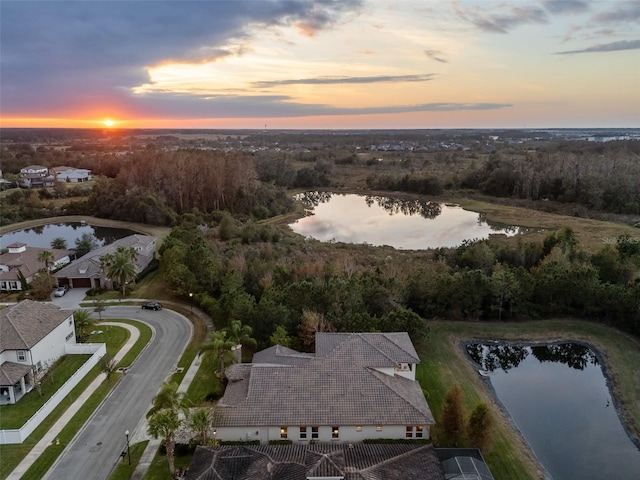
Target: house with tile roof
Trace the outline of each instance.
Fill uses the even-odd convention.
[[[139,273],[146,268],[155,256],[156,248],[156,238],[148,235],[135,234],[117,240],[112,243],[93,250],[59,270],[54,275],[59,285],[67,285],[72,288],[110,288],[110,283],[101,267],[100,258],[105,255],[115,253],[119,247],[134,248],[137,253],[135,263],[136,273]]]
[[[212,423],[216,430],[216,438],[223,441],[259,441],[262,445],[274,440],[290,440],[295,443],[307,444],[319,442],[341,443],[346,442],[357,442],[367,439],[429,439],[431,427],[435,422],[419,383],[415,379],[415,369],[420,360],[407,332],[393,333],[316,333],[316,354],[301,353],[281,346],[271,347],[255,354],[251,364],[234,364],[225,371],[228,381],[225,392],[214,411]]]
[[[26,300],[0,311],[0,404],[13,404],[34,387],[34,372],[40,372],[46,369],[66,353],[68,344],[76,344],[75,329],[73,311],[61,309],[53,304]]]
[[[0,254],[0,291],[22,291],[24,287],[21,282],[19,272],[21,272],[27,282],[30,282],[38,272],[45,268],[45,264],[37,259],[42,251],[49,251],[53,255],[51,263],[48,268],[52,271],[62,267],[70,262],[74,252],[73,250],[53,249],[30,247],[26,244],[21,242],[16,242],[6,246],[7,252]]]
[[[274,445],[198,447],[186,476],[186,480],[224,479],[249,480],[257,479],[266,480],[306,480],[310,479],[355,480],[375,479],[394,480],[445,480],[445,474],[433,445],[399,444],[319,444],[315,445]]]

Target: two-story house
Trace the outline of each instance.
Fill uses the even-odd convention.
[[[66,353],[66,344],[76,344],[73,311],[61,309],[49,303],[26,300],[0,311],[0,404],[13,404],[34,387],[34,373],[45,370]]]
[[[257,440],[264,444],[274,440],[287,440],[304,444],[323,442],[357,442],[367,439],[429,439],[431,427],[435,422],[419,383],[415,379],[415,371],[419,358],[407,333],[316,333],[316,354],[301,353],[281,346],[271,347],[255,354],[251,364],[236,364],[225,370],[229,385],[214,411],[213,425],[216,430],[216,438],[225,441],[244,441]]]
[[[49,249],[34,247],[29,247],[24,243],[18,241],[7,246],[7,252],[0,254],[0,291],[20,291],[24,289],[21,281],[20,272],[29,283],[37,273],[46,267],[44,263],[38,259],[42,251],[46,251],[51,252],[52,258],[48,268],[53,271],[69,263],[74,250]]]
[[[55,182],[55,178],[53,174],[47,167],[39,165],[30,165],[20,170],[19,185],[28,188],[33,188],[52,187]]]

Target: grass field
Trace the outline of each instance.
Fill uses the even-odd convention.
[[[467,416],[477,403],[482,401],[490,407],[493,417],[497,420],[491,445],[483,453],[496,480],[543,478],[543,474],[532,454],[509,420],[503,416],[493,395],[482,381],[476,369],[463,353],[460,345],[463,340],[484,339],[531,342],[536,341],[577,340],[589,343],[598,350],[604,361],[603,367],[610,380],[617,406],[630,431],[638,437],[640,430],[640,342],[615,330],[589,322],[570,320],[549,320],[517,323],[461,322],[430,322],[430,335],[419,351],[422,361],[417,372],[417,377],[424,389],[427,399],[437,421],[440,415],[446,393],[454,384],[458,384],[462,391]]]

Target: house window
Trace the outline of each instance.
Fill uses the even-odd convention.
[[[338,426],[334,426],[333,428],[332,426],[332,439],[338,439],[339,437],[339,428]]]
[[[25,361],[26,359],[26,351],[22,350],[18,350],[17,353],[17,357],[18,361]]]
[[[377,425],[376,427],[376,431],[380,432],[382,431],[382,427],[381,425]]]
[[[319,427],[315,426],[313,428],[312,426],[311,438],[314,439],[318,439],[319,437]]]
[[[357,432],[361,432],[362,431],[362,427],[363,426],[360,425],[356,426],[356,430]]]
[[[406,428],[406,432],[405,437],[408,438],[413,438],[413,426],[407,426]]]
[[[70,317],[69,320],[69,326],[72,326],[73,322],[72,317]]]
[[[300,440],[306,440],[307,438],[307,428],[306,426],[304,427],[300,427],[299,432],[299,436]]]
[[[288,437],[287,431],[287,427],[283,427],[285,426],[281,427],[280,428],[280,438],[283,439],[287,439]]]
[[[416,438],[423,438],[423,432],[424,428],[423,425],[418,425],[416,428]]]

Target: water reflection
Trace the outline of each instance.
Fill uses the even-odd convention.
[[[309,215],[290,225],[293,231],[304,236],[327,242],[361,243],[378,246],[387,245],[401,249],[421,249],[459,246],[464,240],[488,238],[489,234],[497,233],[515,236],[520,231],[518,227],[505,227],[488,224],[482,214],[465,210],[456,205],[450,205],[423,199],[406,199],[391,197],[370,195],[366,196],[313,191],[297,195],[297,199],[304,203],[308,210]]]
[[[599,365],[597,357],[591,349],[583,345],[572,343],[561,343],[557,344],[526,346],[503,344],[488,345],[480,344],[470,344],[466,346],[467,352],[473,360],[481,366],[485,371],[490,372],[500,369],[506,372],[516,367],[531,354],[540,362],[550,362],[563,364],[575,369],[582,370],[588,365]]]
[[[603,479],[636,480],[640,477],[640,452],[625,431],[614,407],[608,385],[595,352],[582,344],[564,343],[530,346],[510,344],[485,343],[467,345],[469,356],[484,370],[496,395],[531,446],[539,460],[554,479],[599,480]]]
[[[3,248],[15,242],[24,243],[31,247],[46,248],[50,248],[52,240],[59,237],[64,239],[68,249],[74,249],[76,245],[76,240],[81,239],[83,234],[88,234],[95,239],[98,246],[108,245],[112,243],[116,240],[133,234],[137,232],[126,229],[96,226],[75,222],[70,223],[66,223],[42,225],[4,234],[0,238],[0,246]]]

